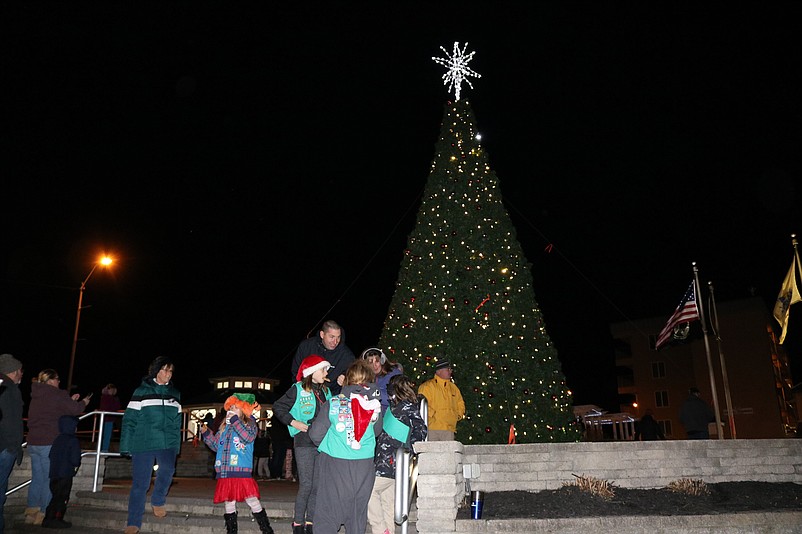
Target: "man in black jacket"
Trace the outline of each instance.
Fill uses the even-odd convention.
[[[332,320],[327,320],[322,324],[318,337],[313,336],[302,341],[297,348],[292,364],[291,373],[292,379],[290,383],[297,381],[296,375],[302,362],[306,357],[314,354],[319,356],[331,364],[327,376],[328,381],[326,385],[330,389],[332,396],[339,395],[346,370],[356,357],[344,341],[344,332],[340,325]]]
[[[22,444],[23,440],[23,403],[21,393],[18,385],[21,381],[23,372],[22,363],[10,354],[1,354],[0,359],[0,420],[0,532],[4,532],[4,523],[3,508],[5,504],[9,478],[15,464],[20,466],[23,456]]]

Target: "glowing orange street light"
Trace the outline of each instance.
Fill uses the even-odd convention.
[[[81,284],[79,294],[74,334],[71,353],[68,377],[67,391],[71,393],[74,366],[78,337],[80,317],[82,308],[82,300],[86,285],[86,284],[98,266],[107,267],[112,264],[113,260],[110,256],[103,256],[97,261]]]

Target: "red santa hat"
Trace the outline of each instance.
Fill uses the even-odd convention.
[[[327,370],[333,366],[330,363],[318,355],[314,354],[305,358],[302,362],[297,373],[296,380],[299,381],[303,378],[311,375],[319,369],[325,369]]]
[[[381,402],[377,399],[368,399],[367,395],[362,395],[355,393],[351,393],[350,398],[351,409],[354,425],[354,439],[350,444],[351,448],[357,450],[361,448],[361,440],[370,423],[377,421],[379,413],[381,412]]]

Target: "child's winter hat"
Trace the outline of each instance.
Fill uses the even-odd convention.
[[[299,381],[303,378],[311,375],[317,370],[322,368],[327,370],[333,366],[330,363],[318,355],[313,354],[305,358],[302,362],[297,373],[296,380]]]
[[[227,398],[224,404],[224,409],[228,411],[233,406],[238,406],[246,416],[250,416],[253,412],[257,403],[254,394],[244,393],[235,393]]]

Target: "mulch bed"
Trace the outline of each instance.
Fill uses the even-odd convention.
[[[728,482],[707,484],[709,495],[690,495],[665,489],[634,489],[613,487],[614,497],[607,499],[583,491],[575,485],[568,485],[556,490],[545,490],[537,492],[515,491],[485,493],[482,519],[547,518],[559,518],[640,515],[688,515],[721,514],[750,511],[802,510],[802,485],[793,483],[745,482]],[[459,509],[457,519],[470,519],[469,502]]]

